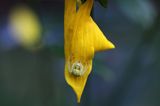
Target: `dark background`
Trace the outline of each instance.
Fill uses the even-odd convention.
[[[63,0],[11,0],[13,1],[5,0],[1,0],[0,3],[0,106],[77,106],[75,94],[65,81],[63,71],[64,73],[64,53],[63,48],[64,42],[63,38],[64,2]],[[159,0],[108,0],[108,4],[107,8],[103,8],[97,1],[94,5],[93,17],[101,29],[110,40],[116,45],[116,49],[113,50],[96,53],[93,63],[93,69],[86,86],[79,106],[160,106],[160,5]],[[8,18],[13,7],[18,4],[24,4],[31,8],[38,18],[42,26],[42,35],[40,43],[43,46],[37,50],[31,50],[21,45],[17,40],[13,39],[11,31],[9,29],[9,23]]]

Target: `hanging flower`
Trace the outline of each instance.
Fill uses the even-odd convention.
[[[108,40],[106,38],[97,25],[93,20],[90,15],[93,4],[93,0],[86,0],[86,2],[80,5],[77,11],[76,6],[77,1],[75,0],[65,0],[65,6],[64,25],[64,35],[65,45],[64,43],[65,49],[65,78],[67,82],[73,89],[76,94],[77,98],[77,102],[80,102],[81,96],[83,91],[89,74],[90,74],[92,67],[92,61],[95,52],[114,48],[116,47]]]

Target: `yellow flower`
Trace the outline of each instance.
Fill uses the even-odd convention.
[[[13,33],[12,34],[13,36],[20,44],[28,49],[31,49],[40,41],[41,37],[41,30],[42,28],[38,18],[36,14],[28,7],[24,5],[19,5],[17,6],[13,8],[12,7],[11,13],[9,19],[10,17],[10,23],[11,29]]]
[[[65,49],[65,78],[67,82],[73,89],[76,94],[78,103],[80,102],[81,96],[83,91],[89,74],[90,74],[92,67],[92,61],[95,52],[114,48],[116,47],[108,40],[106,38],[99,28],[93,20],[90,15],[91,10],[93,5],[93,0],[86,0],[86,2],[80,5],[79,6],[78,10],[76,10],[76,0],[65,0],[65,6],[64,25],[64,34],[65,45],[64,43]]]

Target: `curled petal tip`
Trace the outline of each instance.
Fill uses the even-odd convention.
[[[114,49],[115,47],[115,45],[113,43],[109,42],[108,43],[108,48],[110,49]]]
[[[81,98],[81,94],[79,97],[77,94],[77,103],[80,103]]]

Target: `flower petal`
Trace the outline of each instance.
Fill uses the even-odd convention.
[[[88,77],[91,71],[92,67],[92,60],[96,51],[99,51],[114,48],[114,45],[106,38],[97,25],[90,16],[91,8],[92,10],[93,0],[87,0],[84,4],[80,5],[78,11],[76,12],[75,8],[76,4],[75,0],[65,0],[65,16],[64,29],[65,37],[64,35],[65,45],[65,78],[67,82],[72,88],[76,94],[77,98],[77,102],[80,102],[81,96],[85,86]]]
[[[92,66],[92,62],[91,60],[89,65],[88,63],[88,66],[86,67],[88,67],[85,74],[83,76],[79,76],[79,77],[72,75],[74,74],[69,73],[68,66],[66,63],[65,67],[65,78],[67,82],[73,89],[76,94],[77,98],[77,102],[80,103],[81,96],[85,86],[89,73],[90,74]]]

